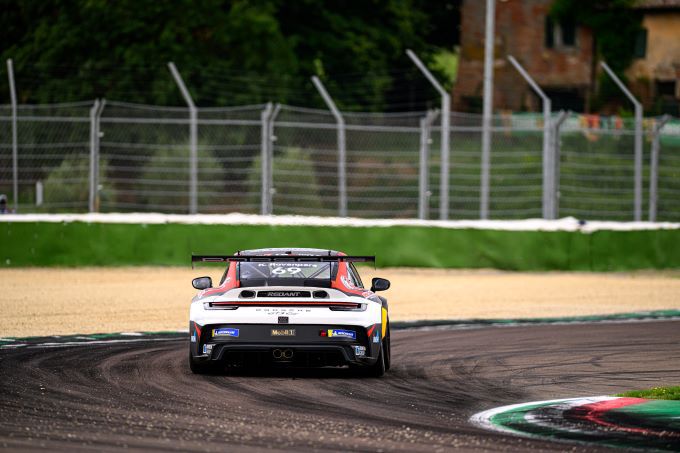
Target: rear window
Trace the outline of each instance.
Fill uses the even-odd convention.
[[[258,284],[263,281],[269,282],[274,281],[273,284],[281,280],[300,280],[301,285],[306,280],[323,280],[330,281],[332,272],[337,263],[309,262],[241,262],[239,265],[239,279],[243,284],[247,285],[248,281],[258,281]]]

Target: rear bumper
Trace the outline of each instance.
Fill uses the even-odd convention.
[[[231,324],[229,325],[213,325],[203,326],[200,340],[192,342],[191,352],[195,360],[219,362],[236,366],[268,366],[272,365],[310,367],[357,365],[371,365],[376,362],[380,350],[379,325],[366,328],[358,326],[338,325],[295,325],[291,324],[255,325]],[[291,335],[284,336],[274,335],[272,330],[288,330]],[[338,330],[344,333],[352,332],[354,336],[332,336]],[[229,333],[228,337],[219,335],[220,328]]]

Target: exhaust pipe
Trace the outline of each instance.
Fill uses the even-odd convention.
[[[287,359],[291,359],[292,358],[294,354],[293,350],[289,349],[287,349],[283,351],[283,358]]]
[[[273,357],[276,359],[281,359],[282,357],[282,351],[279,349],[274,349],[272,352]]]

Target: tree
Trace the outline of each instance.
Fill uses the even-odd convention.
[[[5,44],[1,59],[14,58],[20,101],[34,103],[62,102],[100,97],[144,103],[183,105],[183,100],[166,67],[168,61],[175,61],[199,107],[276,101],[323,107],[308,79],[313,73],[322,77],[343,109],[377,109],[388,108],[405,100],[404,90],[394,86],[406,79],[395,68],[405,68],[413,77],[414,92],[428,87],[404,55],[405,48],[412,48],[428,61],[436,48],[425,43],[430,19],[422,0],[357,1],[333,0],[321,2],[314,0],[219,0],[158,2],[154,0],[57,0],[42,2],[0,0],[4,9],[0,19],[0,39]],[[1,101],[9,96],[3,91]]]

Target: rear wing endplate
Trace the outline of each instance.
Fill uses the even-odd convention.
[[[192,255],[191,259],[193,268],[195,262],[208,263],[247,262],[375,262],[375,256],[342,256],[308,255]]]

